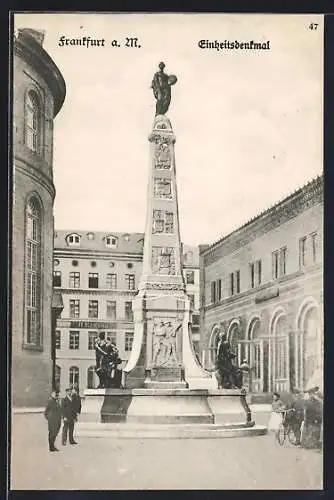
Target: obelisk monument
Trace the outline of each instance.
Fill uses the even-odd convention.
[[[191,339],[191,318],[190,301],[185,292],[185,284],[182,272],[181,252],[175,158],[175,137],[170,120],[165,116],[171,101],[171,86],[177,82],[176,76],[164,73],[165,64],[161,62],[152,82],[152,87],[156,102],[156,112],[151,133],[149,137],[150,148],[147,211],[142,274],[139,285],[139,291],[133,302],[135,328],[133,346],[129,360],[123,372],[125,386],[131,388],[159,388],[163,389],[200,388],[217,388],[216,378],[203,370],[196,360]]]

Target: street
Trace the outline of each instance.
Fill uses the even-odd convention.
[[[49,453],[47,442],[47,424],[42,414],[18,414],[13,416],[12,427],[11,489],[56,490],[168,489],[322,489],[322,453],[316,450],[306,450],[287,445],[280,447],[275,441],[273,437],[268,435],[255,437],[218,439],[122,439],[110,439],[81,437],[77,446],[62,446],[59,433],[56,443],[59,453]]]

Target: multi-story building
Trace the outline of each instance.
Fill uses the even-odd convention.
[[[246,357],[251,367],[252,392],[289,391],[296,386],[302,389],[312,380],[322,376],[323,356],[323,178],[320,176],[230,234],[210,246],[203,247],[200,254],[201,304],[201,339],[203,364],[213,369],[219,332],[226,332],[232,345],[237,352],[239,362]]]
[[[82,393],[87,388],[95,388],[97,381],[95,370],[95,354],[94,343],[99,332],[105,332],[106,336],[114,341],[119,349],[121,359],[126,362],[132,347],[134,328],[132,309],[132,301],[137,292],[142,269],[144,235],[140,233],[109,233],[93,231],[63,230],[55,232],[54,245],[54,264],[53,287],[61,292],[64,308],[57,322],[56,333],[56,379],[62,390],[71,383],[78,382]],[[187,290],[194,303],[193,321],[194,349],[198,343],[199,305],[199,261],[198,248],[186,246],[184,250],[184,273]]]
[[[65,83],[59,70],[43,47],[44,36],[42,32],[29,29],[20,29],[14,40],[13,49],[13,183],[12,228],[12,299],[11,303],[12,321],[12,406],[39,406],[44,404],[50,390],[52,372],[51,347],[52,266],[53,256],[53,206],[55,194],[53,179],[53,133],[54,119],[62,107],[65,96]]]

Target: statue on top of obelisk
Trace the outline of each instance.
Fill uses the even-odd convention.
[[[154,95],[156,99],[156,115],[164,115],[167,111],[169,107],[171,100],[171,86],[177,82],[177,77],[174,75],[167,75],[164,71],[165,65],[162,61],[159,64],[159,71],[155,73],[152,82],[151,87],[153,90]]]

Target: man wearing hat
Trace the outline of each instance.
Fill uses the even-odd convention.
[[[74,425],[77,418],[77,411],[76,405],[72,397],[72,391],[71,387],[66,389],[66,394],[62,401],[62,414],[63,420],[62,439],[62,443],[65,447],[67,440],[67,436],[69,433],[69,443],[73,445],[78,443],[75,442],[73,434],[74,432]]]
[[[308,394],[308,398],[305,403],[304,420],[304,430],[302,442],[303,447],[308,448],[316,448],[320,446],[320,439],[322,420],[322,404],[321,400],[319,396],[319,387],[316,386],[304,392]]]
[[[293,391],[293,398],[290,407],[293,411],[291,414],[290,421],[296,440],[294,445],[299,446],[301,443],[301,427],[304,417],[305,404],[302,393],[299,389],[295,388]]]
[[[61,425],[61,408],[59,398],[59,392],[54,390],[51,394],[46,406],[44,413],[44,415],[48,422],[48,432],[49,452],[55,452],[59,451],[55,446],[55,441],[60,429]]]

